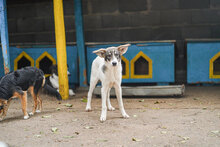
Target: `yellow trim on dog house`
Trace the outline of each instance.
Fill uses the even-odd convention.
[[[214,68],[214,64],[213,64],[215,60],[219,58],[220,56],[220,52],[219,52],[216,54],[210,59],[209,64],[209,78],[220,78],[220,75],[214,75],[214,71],[213,73]]]
[[[15,58],[14,63],[14,70],[17,70],[18,68],[18,61],[23,57],[24,57],[30,61],[31,65],[29,66],[34,66],[34,62],[33,58],[29,56],[26,52],[23,51],[22,53],[17,56],[17,58]]]
[[[152,60],[145,54],[141,51],[131,60],[131,78],[141,78],[139,79],[144,78],[152,78]],[[148,63],[149,67],[148,65],[149,70],[148,68],[149,73],[146,75],[135,75],[135,70],[134,72],[135,67],[134,69],[135,63],[140,57],[143,57],[146,61],[147,59]]]
[[[125,63],[125,75],[122,75],[123,80],[124,79],[128,79],[129,77],[129,61],[123,56],[122,55],[121,60],[123,60]]]
[[[45,57],[49,58],[52,62],[53,66],[54,65],[56,64],[56,60],[52,57],[54,56],[51,56],[48,52],[44,52],[44,53],[40,55],[36,61],[36,67],[39,68],[41,68],[39,66],[41,65],[39,64],[41,60]],[[50,74],[45,74],[45,78],[46,77],[50,76]],[[49,67],[48,66],[48,68],[49,68]]]

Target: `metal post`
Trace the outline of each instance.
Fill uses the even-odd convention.
[[[63,1],[61,0],[53,0],[54,6],[54,16],[55,26],[56,44],[57,58],[58,66],[59,84],[59,91],[63,99],[68,99],[69,95],[69,89],[67,71],[67,63],[66,46],[65,29],[64,22],[63,5]]]
[[[7,14],[7,9],[6,0],[0,0],[0,26],[1,40],[2,50],[4,65],[4,71],[6,75],[10,70],[10,57],[9,46],[8,31]]]
[[[74,0],[75,17],[76,34],[76,39],[78,52],[79,60],[79,70],[80,82],[80,86],[82,87],[86,87],[87,85],[87,73],[86,68],[85,51],[84,39],[83,28],[83,22],[82,11],[82,7],[81,0]]]

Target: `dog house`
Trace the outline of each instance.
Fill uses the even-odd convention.
[[[34,66],[34,62],[33,58],[29,56],[26,52],[25,53],[24,51],[20,53],[14,60],[14,70],[15,70],[28,66]]]
[[[189,84],[206,83],[219,83],[220,81],[220,40],[187,40],[187,81]]]
[[[175,78],[174,55],[174,47],[175,41],[158,41],[156,42],[150,42],[132,43],[129,47],[127,51],[122,57],[122,62],[121,60],[122,66],[122,82],[125,83],[155,83],[159,85],[164,85],[175,82]],[[96,57],[97,55],[93,53],[92,52],[101,48],[106,48],[112,46],[118,46],[124,43],[119,43],[121,44],[112,44],[92,45],[88,45],[87,48],[87,68],[88,74],[87,72],[88,83],[90,80],[91,66],[93,61]]]
[[[48,76],[50,72],[49,68],[52,64],[56,64],[57,57],[56,54],[56,48],[53,46],[46,46],[42,45],[44,46],[38,46],[18,47],[10,47],[10,55],[11,69],[17,70],[18,69],[27,66],[35,66],[43,70],[45,74],[45,76]],[[78,68],[77,51],[76,46],[68,46],[66,47],[67,51],[67,63],[69,67],[68,71],[72,74],[69,78],[69,82],[70,86],[72,86],[76,84],[78,84]],[[0,50],[0,66],[4,67],[3,64],[2,53]],[[4,76],[4,70],[3,70],[1,71],[0,72],[0,76]]]
[[[131,60],[131,78],[138,79],[148,78],[152,78],[152,61],[146,54],[141,51]]]
[[[47,52],[45,52],[39,56],[36,61],[36,67],[42,69],[45,75],[48,76],[50,75],[50,69],[47,67],[51,67],[51,66],[56,64],[56,60],[54,59],[52,55],[51,55]]]

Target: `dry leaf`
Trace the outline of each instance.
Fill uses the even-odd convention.
[[[80,100],[83,102],[87,102],[87,100],[88,99],[84,98]]]
[[[42,136],[40,135],[34,135],[34,137],[40,138]]]
[[[58,131],[58,128],[54,127],[50,130],[55,133]]]
[[[79,135],[79,132],[75,132],[76,135]]]
[[[41,117],[43,118],[51,118],[51,115],[45,115],[43,116]]]
[[[218,130],[214,130],[216,131],[211,131],[211,133],[216,134],[220,133],[220,131]]]
[[[67,103],[65,104],[63,105],[67,107],[72,107],[72,104]]]
[[[74,138],[74,136],[65,136],[62,138],[68,138],[66,139],[70,138]]]
[[[133,137],[132,140],[133,141],[137,142],[141,141],[141,140]]]
[[[134,115],[132,116],[136,118],[137,116],[138,115]]]
[[[105,139],[102,139],[98,140],[95,141],[99,142],[105,142],[109,141]]]
[[[87,129],[93,129],[95,127],[87,126],[83,128]]]

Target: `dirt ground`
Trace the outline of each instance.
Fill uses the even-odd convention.
[[[125,109],[130,116],[129,120],[122,118],[118,109],[117,100],[114,98],[111,99],[113,106],[117,109],[114,111],[108,111],[107,121],[102,124],[99,120],[101,109],[101,99],[94,96],[92,102],[92,112],[85,112],[86,103],[83,98],[86,98],[86,92],[76,91],[77,95],[59,104],[53,97],[43,96],[43,112],[37,114],[32,116],[28,120],[24,120],[21,108],[20,100],[17,99],[13,100],[6,117],[0,124],[0,141],[8,143],[10,147],[40,147],[48,146],[53,147],[76,147],[83,146],[87,147],[106,146],[114,147],[141,146],[158,146],[164,147],[183,146],[214,147],[220,146],[220,87],[187,87],[185,96],[181,98],[124,98]],[[28,97],[28,111],[30,112],[32,108],[32,98]],[[72,107],[65,106],[65,104],[72,104]]]

